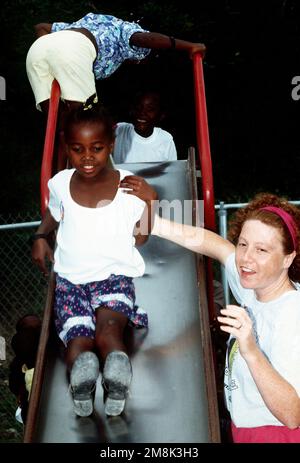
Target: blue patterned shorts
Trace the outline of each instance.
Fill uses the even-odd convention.
[[[106,308],[124,314],[128,319],[131,325],[138,327],[148,327],[148,318],[146,313],[135,305],[135,290],[132,278],[121,275],[116,275],[112,274],[107,280],[100,281],[84,284],[73,284],[67,280],[57,275],[56,278],[55,301],[54,307],[56,328],[59,336],[66,346],[71,339],[81,336],[94,338],[96,322],[95,310],[99,308]]]

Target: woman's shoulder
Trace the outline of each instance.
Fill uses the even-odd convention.
[[[227,257],[225,261],[225,266],[227,270],[233,270],[237,272],[237,270],[235,262],[235,249],[233,249],[232,252],[229,252]]]
[[[245,303],[252,299],[254,293],[252,289],[247,289],[242,287],[239,276],[235,260],[235,251],[233,248],[231,253],[228,248],[228,254],[225,260],[225,270],[229,285],[234,297],[238,303]]]
[[[285,293],[275,300],[271,302],[270,306],[272,307],[272,311],[273,317],[277,312],[277,317],[284,319],[282,320],[289,319],[292,323],[292,320],[297,321],[298,325],[300,322],[300,290],[290,290]]]
[[[289,305],[292,306],[296,307],[298,311],[298,307],[299,309],[299,314],[300,312],[300,289],[298,288],[295,290],[291,290],[285,293],[280,299],[285,302],[289,302]]]
[[[292,336],[292,333],[299,333],[300,327],[300,291],[295,291],[291,290],[283,295],[275,301],[271,301],[269,309],[270,309],[267,313],[266,311],[266,316],[270,317],[274,328],[274,333],[276,329],[276,336],[279,329],[279,332],[283,331],[287,332],[289,336]]]
[[[235,260],[235,249],[231,252],[228,251],[228,255],[227,256],[224,260],[224,264],[225,270],[228,280],[230,286],[234,285],[241,290],[242,290],[242,288],[240,284],[239,276]]]

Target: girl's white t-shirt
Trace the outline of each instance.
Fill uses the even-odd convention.
[[[54,270],[60,276],[75,284],[83,284],[91,282],[105,280],[112,274],[134,277],[143,276],[145,265],[142,257],[136,248],[133,233],[134,227],[141,217],[146,203],[135,196],[124,193],[122,189],[118,189],[115,197],[107,206],[92,208],[81,206],[72,199],[70,191],[70,181],[75,169],[66,169],[55,175],[48,183],[50,193],[49,206],[50,213],[59,224],[57,235],[57,245],[54,256],[55,260]],[[120,181],[127,175],[132,175],[130,171],[120,170]]]
[[[272,301],[263,303],[257,300],[253,289],[246,289],[241,286],[239,277],[235,262],[235,252],[226,259],[226,272],[231,290],[238,304],[244,305],[253,323],[253,331],[258,345],[273,367],[284,379],[292,385],[300,397],[300,291],[292,290]],[[281,422],[269,411],[261,396],[245,361],[240,354],[237,341],[231,336],[228,342],[226,361],[224,384],[227,407],[230,412],[232,419],[236,427],[256,427],[268,425],[283,426]]]

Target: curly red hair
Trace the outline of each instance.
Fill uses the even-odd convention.
[[[296,254],[292,264],[289,269],[288,274],[290,279],[296,282],[300,282],[300,210],[295,206],[289,203],[287,199],[270,193],[260,193],[246,206],[238,210],[229,224],[229,228],[228,239],[236,244],[245,220],[259,220],[263,223],[274,227],[279,230],[282,238],[283,251],[286,255],[292,253],[294,249],[293,240],[287,227],[281,218],[272,212],[261,210],[261,208],[268,206],[273,206],[281,208],[293,218],[296,229],[296,237],[297,245],[295,250]]]

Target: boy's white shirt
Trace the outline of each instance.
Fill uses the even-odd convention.
[[[117,164],[130,162],[134,163],[139,162],[164,162],[177,160],[177,151],[171,134],[161,128],[155,127],[152,134],[148,137],[143,137],[136,133],[133,124],[124,122],[120,122],[117,126],[115,143],[113,153],[114,162]]]

